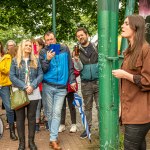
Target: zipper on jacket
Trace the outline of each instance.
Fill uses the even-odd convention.
[[[56,74],[57,76],[56,79],[58,83],[58,62],[55,56],[56,66],[56,71],[57,73]]]
[[[91,79],[92,81],[92,76],[91,65],[90,67]],[[90,62],[90,57],[89,59],[89,64]]]

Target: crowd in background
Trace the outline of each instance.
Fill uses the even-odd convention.
[[[84,28],[82,27],[77,29],[75,35],[78,42],[73,51],[71,52],[67,45],[58,43],[56,36],[53,32],[49,31],[44,34],[44,39],[40,38],[35,40],[25,39],[17,45],[13,40],[9,40],[6,44],[5,52],[1,41],[0,44],[0,96],[6,111],[6,115],[9,123],[10,137],[14,141],[19,139],[19,143],[18,150],[25,150],[25,118],[27,115],[28,123],[28,147],[32,150],[37,150],[38,148],[34,141],[36,131],[40,132],[41,108],[44,112],[44,118],[46,129],[50,131],[49,146],[55,150],[61,150],[60,142],[58,139],[58,133],[63,132],[66,128],[65,124],[66,108],[66,101],[68,101],[69,111],[70,109],[71,123],[70,132],[77,132],[76,119],[76,110],[73,104],[74,94],[78,89],[76,77],[80,75],[81,81],[81,90],[83,98],[84,110],[89,128],[89,132],[91,132],[92,124],[92,114],[93,102],[95,101],[97,110],[99,113],[99,104],[98,100],[99,92],[99,83],[98,78],[99,74],[98,55],[98,47],[89,40],[89,32]],[[120,80],[121,123],[125,125],[124,142],[124,150],[146,150],[146,142],[145,138],[150,128],[150,71],[149,67],[150,61],[150,47],[145,38],[145,23],[144,18],[138,15],[132,15],[126,17],[122,27],[121,36],[128,40],[128,48],[123,52],[124,58],[121,68],[122,69],[112,70],[112,75]],[[17,88],[26,91],[26,92],[31,103],[15,111],[11,109],[10,102],[10,87]],[[88,137],[87,132],[85,129],[79,137],[83,139]],[[16,115],[16,121],[17,135],[15,132],[15,113]]]
[[[93,87],[93,93],[91,90],[90,94],[88,91],[84,94],[86,98],[90,96],[90,98],[85,104],[85,109],[88,121],[91,129],[92,113],[92,106],[93,100],[99,98],[93,95],[98,94],[98,85],[97,81],[98,77],[98,72],[96,68],[98,61],[98,57],[97,48],[89,42],[89,34],[85,28],[81,28],[76,32],[76,35],[79,31],[78,40],[83,46],[83,50],[87,51],[87,55],[85,52],[79,53],[79,44],[78,47],[78,54],[74,48],[72,52],[67,45],[58,43],[55,36],[53,32],[49,31],[44,34],[44,39],[40,38],[34,39],[23,39],[20,43],[16,44],[14,40],[10,40],[6,43],[5,50],[2,43],[0,43],[0,78],[1,76],[0,85],[0,96],[5,109],[8,122],[8,127],[10,131],[10,138],[13,140],[19,140],[18,150],[24,150],[26,145],[25,136],[25,121],[26,115],[28,122],[28,145],[31,150],[35,150],[38,149],[34,141],[35,133],[40,131],[41,120],[44,119],[45,128],[50,131],[50,141],[49,146],[55,149],[61,149],[58,140],[58,133],[65,131],[66,104],[67,100],[70,111],[71,122],[72,124],[69,131],[73,133],[77,131],[76,120],[76,109],[73,103],[74,97],[74,93],[78,91],[78,84],[76,78],[80,75],[81,69],[83,72],[81,75],[83,84],[90,81]],[[10,102],[11,100],[11,90],[21,89],[27,92],[30,102],[28,105],[21,108],[17,110],[12,110]],[[89,71],[92,62],[95,64],[94,70],[91,72],[95,74],[91,80],[90,73],[87,77],[86,71]],[[59,48],[59,54],[58,54],[48,47],[53,44],[58,44]],[[84,138],[88,137],[85,130],[80,137]],[[81,59],[83,59],[83,64],[79,59],[79,55],[81,55]],[[87,62],[88,58],[92,58],[90,62]],[[16,127],[18,135],[15,132],[15,126]],[[42,111],[44,115],[41,117]],[[85,71],[83,68],[85,64]],[[91,88],[90,83],[89,84],[89,88]]]

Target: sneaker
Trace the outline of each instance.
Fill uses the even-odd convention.
[[[45,121],[45,127],[48,131],[49,130],[48,121]]]
[[[5,127],[5,129],[9,129],[9,123],[7,123]]]
[[[65,125],[61,124],[59,127],[59,131],[58,132],[60,133],[66,130]]]
[[[70,131],[71,133],[75,133],[77,131],[77,127],[76,124],[72,124],[71,127]]]
[[[41,131],[40,130],[40,128],[39,123],[36,123],[35,130],[37,132]]]
[[[15,129],[17,127],[16,122],[14,122]]]
[[[87,138],[87,134],[85,130],[80,136],[81,139]]]

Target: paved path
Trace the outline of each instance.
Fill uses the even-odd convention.
[[[78,110],[77,111],[77,123],[78,131],[75,133],[69,133],[71,123],[70,122],[70,114],[68,109],[67,107],[66,124],[66,131],[63,131],[65,132],[59,134],[59,136],[60,144],[63,150],[99,150],[99,134],[98,130],[97,113],[95,108],[94,106],[93,113],[93,123],[92,134],[91,139],[92,137],[92,143],[90,143],[88,139],[80,139],[80,135],[83,130],[83,125],[82,127],[80,116]],[[38,147],[38,150],[51,150],[51,148],[49,146],[49,133],[45,128],[41,126],[41,131],[37,133],[36,132],[35,141]],[[11,141],[9,137],[9,130],[6,130],[5,129],[3,138],[0,141],[0,150],[17,150],[18,146],[18,141]],[[150,150],[150,132],[147,137],[147,139],[148,145],[147,150]],[[5,113],[5,111],[3,110],[1,110],[1,99],[0,102],[0,114]],[[27,120],[26,122],[26,148],[27,146]],[[5,116],[4,114],[2,117],[6,125]],[[121,131],[122,133],[123,129],[121,126]],[[28,150],[28,148],[26,149]]]
[[[67,114],[66,127],[66,131],[62,132],[64,133],[59,133],[59,135],[60,145],[61,145],[63,150],[98,150],[99,148],[99,141],[98,136],[99,138],[98,132],[97,122],[95,119],[94,123],[94,127],[92,130],[92,143],[90,143],[88,139],[80,139],[79,137],[82,131],[83,131],[83,127],[81,124],[81,123],[80,117],[77,109],[77,123],[78,131],[75,133],[69,133],[70,127],[70,116],[68,108],[67,110]],[[36,132],[35,140],[38,147],[38,150],[51,150],[51,149],[48,144],[49,144],[49,131],[48,131],[43,127],[45,126],[41,126],[41,131],[37,133]],[[17,150],[18,145],[18,141],[11,141],[9,137],[9,130],[7,130],[5,129],[3,138],[0,141],[0,150]],[[27,146],[27,122],[26,120],[26,148]],[[5,124],[6,126],[5,115],[2,116]],[[5,111],[1,111],[0,109],[0,112],[4,112]]]
[[[66,127],[66,131],[62,132],[64,133],[59,133],[59,139],[63,150],[99,150],[99,139],[98,128],[98,124],[96,119],[96,111],[94,111],[95,114],[93,114],[93,125],[92,134],[91,139],[92,137],[92,143],[90,143],[88,139],[84,139],[84,140],[79,138],[80,135],[83,130],[83,129],[78,111],[77,112],[77,123],[78,131],[75,133],[69,133],[70,127],[70,118],[69,111],[67,108],[67,114]],[[35,140],[38,147],[38,150],[50,150],[52,149],[48,146],[49,142],[49,131],[48,131],[43,127],[45,126],[41,126],[41,131],[37,133],[36,132]],[[5,129],[3,138],[0,141],[0,150],[17,150],[18,146],[18,141],[11,141],[9,137],[9,130],[6,130]],[[147,150],[150,150],[150,132],[147,137],[147,141],[148,145],[147,146]],[[27,146],[27,121],[26,123],[26,148]],[[5,116],[6,115],[3,115],[3,119],[6,125]],[[123,129],[121,126],[121,131],[122,133]],[[0,109],[0,112],[4,112],[5,111],[1,111]],[[28,150],[28,148],[26,149]]]

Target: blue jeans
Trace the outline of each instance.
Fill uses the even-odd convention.
[[[50,133],[50,141],[56,141],[58,136],[58,132],[60,124],[61,116],[61,112],[64,101],[64,99],[67,93],[66,89],[58,89],[57,86],[51,86],[45,83],[43,85],[43,91],[42,95],[44,96],[41,98],[45,100],[43,101],[45,101],[47,106],[47,110],[46,115],[47,113],[48,122]]]
[[[10,103],[10,86],[4,86],[0,88],[0,97],[2,98],[2,102],[3,102],[5,108],[8,121],[8,123],[12,124],[13,122],[14,124],[14,112],[11,108]]]

